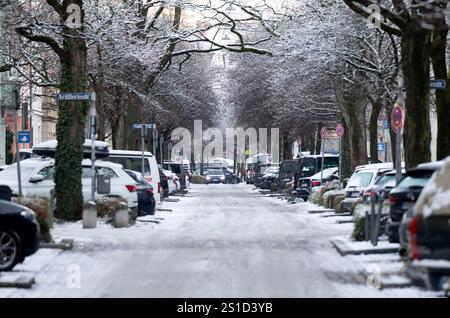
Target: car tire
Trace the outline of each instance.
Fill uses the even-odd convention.
[[[0,271],[9,271],[13,269],[17,263],[19,263],[21,258],[22,252],[21,241],[19,237],[16,232],[9,229],[4,228],[0,228],[0,247],[2,251],[0,263]],[[5,251],[10,251],[8,256]]]

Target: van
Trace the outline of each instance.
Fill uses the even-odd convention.
[[[126,169],[141,172],[142,170],[142,151],[114,150],[110,150],[108,157],[103,159],[104,161],[108,161],[120,164]],[[148,152],[144,152],[144,178],[152,185],[155,194],[155,198],[157,206],[160,206],[162,201],[162,193],[161,188],[159,171],[157,163],[155,158],[152,153]]]

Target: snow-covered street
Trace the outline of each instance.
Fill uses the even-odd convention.
[[[359,262],[355,256],[341,257],[328,241],[335,236],[348,236],[351,231],[352,224],[337,224],[329,218],[322,218],[306,213],[307,204],[289,204],[276,198],[260,196],[250,185],[193,185],[188,197],[182,197],[179,202],[166,202],[163,206],[173,212],[159,212],[152,218],[139,222],[134,226],[124,229],[116,229],[104,223],[94,230],[82,230],[80,223],[55,227],[53,234],[56,238],[74,238],[74,248],[69,251],[60,251],[43,249],[20,265],[14,271],[37,271],[36,282],[32,289],[0,289],[0,297],[387,297],[419,297],[434,296],[429,292],[420,291],[416,288],[402,288],[378,290],[358,281],[356,272],[361,265],[370,266],[372,257],[360,257],[364,262]]]

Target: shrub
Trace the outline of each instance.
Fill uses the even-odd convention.
[[[33,197],[29,197],[13,198],[14,201],[18,203],[27,207],[35,212],[37,220],[40,226],[41,234],[41,240],[45,242],[51,242],[52,240],[50,231],[52,226],[52,222],[50,210],[50,203],[48,199],[39,197]]]
[[[365,239],[365,217],[362,217],[358,215],[355,215],[354,217],[354,221],[355,221],[353,230],[352,234],[352,238],[357,241],[364,241]]]
[[[105,197],[97,200],[96,201],[97,216],[104,219],[106,223],[110,223],[114,226],[115,214],[118,209],[119,204],[122,202],[127,203],[126,199],[119,197]],[[133,209],[129,209],[129,218],[131,225],[135,221],[137,217],[138,211]]]

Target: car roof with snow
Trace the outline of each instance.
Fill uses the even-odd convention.
[[[109,150],[110,155],[130,156],[138,156],[142,157],[142,151],[138,151],[122,150]],[[143,153],[145,157],[153,157],[153,153],[147,151]]]

